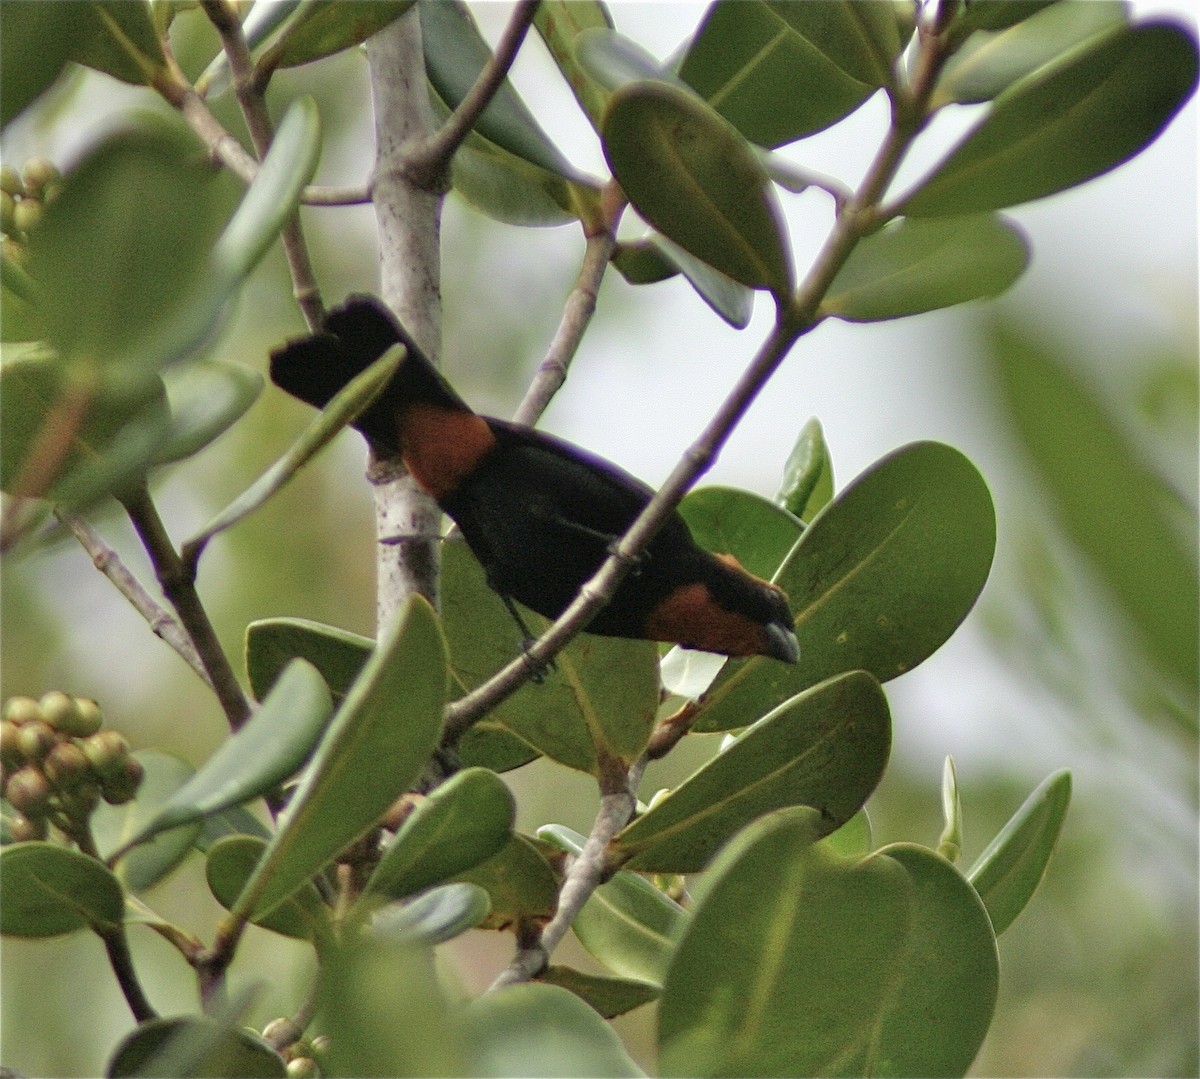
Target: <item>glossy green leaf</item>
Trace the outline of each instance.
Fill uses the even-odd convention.
[[[748,491],[729,487],[712,486],[693,489],[680,503],[679,510],[697,543],[711,552],[732,554],[750,573],[767,580],[772,578],[800,536],[802,529],[797,519],[784,509],[767,499]]]
[[[590,954],[610,970],[623,977],[644,984],[661,985],[674,951],[675,943],[688,919],[686,911],[643,876],[622,869],[595,890],[572,923],[572,931]],[[561,825],[549,825],[539,829],[539,836],[575,856],[582,851],[586,837]]]
[[[576,215],[563,207],[570,204],[570,187],[560,177],[539,168],[478,137],[469,136],[451,162],[451,183],[454,191],[476,209],[494,220],[521,227],[554,227],[576,220]]]
[[[744,826],[767,813],[785,806],[806,805],[821,811],[820,835],[829,834],[855,814],[879,782],[891,749],[890,713],[879,683],[866,672],[852,671],[823,683],[789,701],[745,731],[721,753],[621,831],[610,844],[611,855],[632,869],[684,873],[702,870],[719,848]]]
[[[658,703],[657,650],[652,643],[582,634],[555,658],[555,669],[546,673],[539,684],[528,684],[494,710],[487,721],[509,732],[526,745],[569,767],[595,774],[613,757],[630,763],[647,743]],[[487,586],[482,570],[464,543],[451,541],[443,545],[442,609],[453,673],[464,688],[474,688],[515,656],[521,646],[519,631],[498,597]],[[535,634],[549,623],[528,611],[524,619]]]
[[[598,128],[607,100],[607,93],[583,67],[576,55],[576,45],[581,34],[588,29],[611,29],[613,25],[612,17],[606,5],[598,0],[541,0],[534,17],[534,26],[587,117]]]
[[[771,289],[778,297],[791,291],[792,265],[785,224],[772,185],[762,165],[744,138],[712,109],[686,91],[663,82],[643,81],[624,85],[613,93],[602,129],[605,156],[623,190],[639,214],[664,235],[696,257],[745,286]]]
[[[422,0],[419,6],[427,75],[438,96],[451,108],[456,107],[475,83],[492,54],[465,4],[440,0]],[[538,123],[518,93],[506,78],[473,128],[479,135],[514,155],[573,182],[587,181],[566,159]]]
[[[267,846],[267,840],[248,835],[230,835],[213,844],[208,852],[205,865],[206,881],[215,899],[226,909],[231,909],[258,865]],[[255,924],[279,934],[297,939],[323,941],[331,932],[330,913],[323,903],[315,886],[311,882],[305,884],[270,910],[254,919]]]
[[[586,1003],[603,1018],[610,1019],[628,1012],[642,1005],[653,1002],[659,995],[658,987],[639,980],[587,974],[569,967],[551,964],[538,978],[539,983],[557,986],[570,991]]]
[[[956,767],[952,756],[947,756],[944,764],[942,790],[942,801],[944,825],[937,849],[937,853],[952,863],[958,860],[963,844],[963,826],[961,798],[959,791]]]
[[[830,25],[828,37],[817,40],[799,31],[790,20],[817,25],[847,5],[827,3],[775,4],[749,0],[745,2],[711,4],[679,68],[679,75],[749,140],[771,149],[815,133],[846,117],[875,92],[877,86],[850,75],[823,48],[844,39]],[[865,15],[872,24],[894,14],[884,5],[863,4],[860,8],[879,7],[879,12]],[[843,42],[851,51],[857,47],[853,37]]]
[[[870,1039],[879,1016],[891,1000],[900,977],[904,946],[914,921],[913,884],[902,866],[890,859],[843,860],[815,843],[819,815],[812,809],[792,809],[761,819],[729,847],[712,870],[712,880],[679,944],[659,1005],[659,1063],[665,1076],[843,1075],[844,1060]]]
[[[60,194],[46,206],[45,215],[29,241],[29,275],[38,285],[37,310],[50,342],[62,356],[95,364],[119,365],[127,378],[148,374],[177,356],[185,338],[174,327],[193,322],[192,308],[212,291],[209,251],[218,228],[223,199],[212,172],[200,162],[200,147],[192,134],[174,123],[143,115],[137,127],[123,129],[105,139],[66,174]]]
[[[38,0],[9,1],[4,8],[4,32],[0,36],[0,123],[6,125],[57,80],[63,68],[80,43],[95,31],[91,21],[81,17],[77,6],[63,3],[48,4]]]
[[[796,666],[755,659],[727,662],[705,700],[694,729],[708,732],[744,726],[805,688],[844,670],[863,669],[884,682],[914,667],[938,649],[970,611],[987,578],[995,545],[995,516],[988,488],[971,462],[958,451],[939,443],[923,442],[907,445],[882,459],[857,478],[813,519],[775,579],[790,597],[802,653]]]
[[[968,872],[968,879],[979,894],[989,914],[994,931],[998,935],[1004,932],[1026,905],[1044,876],[1068,809],[1071,793],[1071,776],[1069,771],[1063,770],[1054,773],[1041,783],[988,845]]]
[[[194,821],[272,791],[300,768],[312,751],[327,724],[332,711],[330,692],[317,669],[303,660],[295,660],[290,663],[252,717],[217,750],[199,771],[169,797],[122,845],[132,847],[169,828]]]
[[[405,942],[364,938],[358,936],[347,939],[323,961],[318,994],[318,1028],[329,1036],[329,1049],[320,1066],[324,1074],[339,1076],[377,1076],[402,1077],[470,1075],[461,1043],[461,1024],[435,970],[432,951]]]
[[[493,773],[483,768],[468,768],[453,776],[414,806],[383,854],[364,890],[401,899],[477,866],[497,853],[511,838],[515,814],[515,802],[506,785]]]
[[[696,292],[714,312],[736,329],[743,329],[749,322],[753,309],[754,291],[704,262],[664,236],[654,235],[651,242],[669,266],[676,268],[688,281]]]
[[[259,262],[297,208],[303,190],[314,174],[321,149],[320,119],[315,101],[308,95],[292,100],[279,124],[270,147],[244,197],[213,247],[212,258],[216,276],[232,284],[242,281]]]
[[[143,749],[133,754],[145,771],[134,800],[117,807],[102,803],[92,815],[91,826],[101,857],[108,860],[147,824],[194,776],[195,770],[190,763],[172,754],[157,749]],[[191,851],[200,830],[199,823],[184,821],[171,830],[159,830],[156,838],[123,857],[114,868],[115,874],[130,891],[139,892],[151,887],[178,866]]]
[[[971,0],[961,8],[952,28],[955,35],[960,36],[979,30],[1001,30],[1025,20],[1044,8],[1057,5],[1061,0]]]
[[[785,466],[780,486],[774,500],[794,516],[807,523],[832,499],[834,487],[833,466],[820,423],[813,417],[803,426]]]
[[[241,23],[243,36],[253,55],[261,55],[263,44],[276,35],[280,27],[289,21],[300,6],[319,7],[313,0],[274,0],[269,3],[254,3]],[[211,99],[227,90],[231,84],[228,56],[222,47],[196,82],[196,87],[201,96]]]
[[[485,889],[469,882],[456,882],[433,888],[406,902],[392,902],[374,912],[370,922],[370,935],[377,940],[381,938],[430,946],[448,941],[480,925],[490,912],[490,899]]]
[[[258,817],[245,806],[236,806],[205,818],[202,824],[202,831],[197,837],[194,844],[197,850],[205,854],[220,840],[229,836],[248,836],[264,840],[269,839],[271,833]]]
[[[853,322],[877,321],[922,313],[981,298],[996,296],[1011,286],[1024,271],[1030,259],[1029,245],[1022,231],[1014,224],[992,213],[961,217],[903,220],[890,224],[859,243],[832,282],[820,308],[822,313]]]
[[[768,0],[767,6],[795,32],[852,78],[875,87],[885,86],[892,81],[892,68],[902,48],[897,20],[889,5],[851,0],[819,0],[815,3],[795,4],[785,0]]]
[[[548,921],[557,906],[558,879],[546,859],[531,840],[519,834],[514,834],[500,851],[483,864],[460,874],[459,879],[481,886],[490,896],[491,910],[483,926],[492,929],[506,929],[523,924]]]
[[[186,543],[186,547],[193,550],[201,550],[212,537],[237,523],[256,510],[289,481],[303,465],[326,445],[356,416],[367,407],[388,382],[404,357],[404,349],[398,345],[391,348],[343,387],[286,452],[249,487]]]
[[[152,85],[155,78],[165,71],[166,63],[150,3],[146,0],[101,0],[101,2],[71,3],[75,18],[90,21],[95,29],[80,40],[72,58],[85,65],[104,72],[120,80],[137,85]]]
[[[102,863],[77,851],[46,842],[28,842],[9,845],[0,850],[0,933],[7,936],[37,938],[66,934],[87,926],[103,928],[121,924],[124,908],[124,895],[119,881]]]
[[[640,45],[628,37],[608,27],[593,27],[581,31],[574,43],[575,56],[582,68],[596,85],[602,88],[608,99],[613,91],[627,83],[644,80],[654,80],[674,84],[686,90],[688,86],[666,66]],[[603,120],[603,112],[598,119]]]
[[[47,498],[60,503],[78,505],[123,489],[143,477],[168,437],[170,418],[161,382],[153,378],[130,385],[120,372],[61,361],[56,356],[34,353],[4,363],[0,370],[0,488],[9,493]]]
[[[1072,370],[1072,358],[1029,330],[997,324],[989,337],[990,358],[1013,429],[1045,487],[1060,526],[1093,568],[1161,671],[1186,693],[1192,705],[1183,721],[1190,735],[1196,732],[1196,702],[1199,695],[1196,657],[1200,648],[1196,614],[1200,598],[1193,511],[1186,510],[1182,498],[1160,474],[1087,382]],[[1120,505],[1121,520],[1137,523],[1125,528],[1113,520],[1113,507]],[[1186,515],[1193,523],[1180,526]]]
[[[884,848],[864,864],[888,860],[903,866],[912,885],[913,919],[902,949],[893,957],[898,977],[884,1011],[876,1019],[856,1059],[839,1061],[838,1074],[904,1077],[916,1075],[962,1075],[967,1072],[987,1033],[996,1004],[999,969],[995,938],[982,904],[959,872],[932,851],[914,844],[897,844]]]
[[[865,806],[840,827],[821,840],[827,848],[842,857],[855,859],[865,857],[873,848],[872,826]]]
[[[305,773],[256,872],[246,886],[234,910],[253,916],[267,911],[321,869],[345,847],[369,829],[394,800],[418,776],[436,745],[445,698],[445,648],[434,612],[420,596],[410,598],[342,703]]]
[[[1190,32],[1170,22],[1147,22],[1101,37],[1092,47],[1076,50],[1000,95],[986,115],[902,204],[902,211],[911,216],[955,215],[1002,208],[1053,194],[1103,174],[1132,157],[1152,142],[1195,90],[1197,75],[1197,46]]]
[[[378,32],[412,7],[415,0],[377,0],[369,4],[347,0],[333,0],[333,2],[301,4],[294,17],[282,31],[278,39],[264,53],[259,66],[286,67],[309,63],[360,44]]]
[[[105,1070],[109,1079],[129,1077],[208,1076],[243,1076],[258,1079],[281,1079],[288,1074],[284,1061],[263,1039],[241,1027],[207,1016],[194,1015],[168,1018],[155,1018],[140,1024],[119,1043]]]
[[[484,1079],[513,1076],[540,1077],[575,1077],[640,1076],[644,1074],[631,1059],[615,1031],[594,1010],[568,990],[552,985],[532,983],[512,986],[477,998],[466,1008],[464,1030],[471,1062],[469,1074]]]
[[[195,360],[171,366],[162,375],[171,417],[166,440],[156,455],[155,463],[160,465],[184,459],[200,451],[236,422],[256,400],[263,386],[263,378],[257,371],[239,364],[213,360]]]
[[[246,629],[245,653],[247,674],[252,691],[257,699],[264,699],[282,673],[295,658],[305,660],[319,671],[336,705],[342,701],[372,653],[375,643],[373,639],[310,620],[294,618],[277,618],[254,621]]]
[[[1122,0],[1067,0],[1047,7],[1003,30],[975,32],[950,58],[940,73],[931,102],[932,109],[947,103],[975,103],[989,101],[1020,79],[1030,76],[1089,39],[1127,23],[1129,4]]]

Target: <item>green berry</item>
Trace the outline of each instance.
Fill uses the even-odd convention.
[[[80,745],[97,775],[103,780],[117,776],[123,769],[129,757],[130,749],[128,742],[119,732],[109,729],[100,731],[81,741]]]
[[[45,817],[31,818],[19,813],[9,819],[8,826],[12,842],[27,842],[47,839],[48,831],[48,825]]]
[[[128,756],[120,772],[105,778],[102,783],[101,793],[105,801],[114,805],[120,805],[133,800],[144,776],[144,769],[140,762],[131,756]]]
[[[95,700],[90,698],[75,698],[74,728],[69,731],[74,737],[84,738],[93,735],[102,727],[102,714],[99,706]]]
[[[15,214],[16,200],[6,192],[0,192],[0,234],[11,235],[16,231]]]
[[[94,782],[89,781],[80,783],[69,791],[62,793],[60,797],[60,803],[65,814],[76,820],[85,820],[99,804],[101,797],[101,788]]]
[[[0,190],[12,196],[24,195],[24,188],[20,176],[17,171],[10,166],[0,166]]]
[[[80,747],[71,741],[65,741],[54,746],[47,755],[42,765],[43,770],[47,778],[55,787],[64,792],[75,788],[91,777],[92,773],[90,762]]]
[[[49,781],[38,768],[32,765],[27,765],[10,777],[5,787],[4,795],[12,806],[27,817],[34,819],[44,817],[48,809],[53,792]]]
[[[37,700],[27,696],[15,696],[8,699],[4,705],[2,719],[18,725],[43,718]]]
[[[19,747],[22,755],[27,762],[37,762],[42,760],[59,739],[55,731],[41,719],[21,725],[18,730]]]
[[[0,723],[0,764],[6,776],[20,768],[24,763],[24,757],[20,747],[20,729],[13,721],[5,720]]]
[[[23,268],[28,264],[29,257],[27,247],[7,234],[2,241],[2,251],[5,258]]]
[[[15,203],[13,214],[14,225],[18,233],[27,234],[36,228],[43,216],[44,210],[42,203],[36,199],[27,197],[21,199]]]
[[[45,187],[49,184],[61,181],[61,174],[58,168],[48,159],[44,157],[33,157],[26,162],[22,171],[22,178],[25,189],[32,197],[38,197]]]
[[[317,1064],[312,1058],[300,1056],[293,1059],[286,1064],[286,1073],[289,1079],[312,1079],[320,1074]]]
[[[51,690],[44,694],[38,702],[44,722],[56,730],[70,733],[68,728],[75,713],[75,702],[73,698],[62,690]]]

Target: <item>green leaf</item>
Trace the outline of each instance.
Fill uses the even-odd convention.
[[[978,30],[998,30],[1007,28],[1029,18],[1043,8],[1058,5],[1059,0],[973,0],[962,7],[951,28],[957,37]]]
[[[581,107],[594,126],[598,128],[607,100],[607,93],[586,70],[577,57],[576,48],[581,34],[588,29],[611,29],[613,25],[612,17],[606,5],[598,0],[541,0],[534,17],[534,25]]]
[[[9,845],[0,850],[0,933],[7,936],[37,938],[66,934],[87,926],[108,928],[121,924],[124,908],[124,895],[120,882],[102,863],[79,852],[46,842],[28,842]]]
[[[993,32],[977,31],[952,55],[941,71],[931,101],[931,109],[947,103],[975,103],[989,101],[1020,79],[1031,75],[1089,39],[1128,23],[1128,4],[1123,0],[1090,0],[1086,3],[1071,0],[1065,3],[1056,3],[1005,29]]]
[[[177,356],[192,337],[176,332],[177,325],[193,323],[192,308],[212,291],[209,251],[218,227],[222,197],[211,170],[199,163],[199,146],[192,134],[173,122],[142,114],[138,126],[111,134],[65,176],[60,194],[46,206],[44,218],[29,240],[29,275],[38,284],[37,310],[50,342],[64,358],[117,366],[127,379],[143,378]]]
[[[904,867],[912,886],[912,920],[903,947],[892,957],[896,979],[885,1008],[875,1021],[857,1059],[839,1061],[839,1074],[903,1077],[917,1075],[964,1075],[968,1070],[986,1035],[995,1008],[999,972],[995,938],[982,903],[958,871],[932,851],[914,844],[897,844],[884,848],[864,864],[887,860]]]
[[[298,770],[312,751],[328,722],[332,709],[330,693],[318,670],[303,660],[293,660],[249,721],[219,748],[198,772],[177,790],[122,845],[132,847],[169,828],[195,821],[269,792]]]
[[[128,486],[144,476],[168,436],[170,418],[162,385],[156,378],[130,385],[121,372],[108,368],[100,370],[35,352],[4,363],[0,370],[0,488],[9,493],[46,498],[69,505],[81,505]]]
[[[291,19],[299,7],[317,8],[324,5],[308,0],[276,0],[270,3],[254,3],[242,22],[242,33],[253,55],[261,55],[261,45],[276,34],[280,27]],[[207,68],[196,82],[196,89],[201,96],[211,100],[229,88],[231,84],[228,56],[224,49],[220,48]]]
[[[976,299],[995,296],[1009,288],[1026,269],[1030,256],[1028,240],[1016,225],[992,213],[971,216],[895,222],[861,241],[837,274],[820,306],[821,313],[853,322],[876,321],[923,313]]]
[[[610,844],[610,856],[634,870],[686,873],[703,870],[718,849],[736,832],[754,820],[783,806],[805,805],[820,810],[819,835],[828,834],[850,819],[861,807],[882,776],[889,755],[891,739],[889,710],[878,682],[864,671],[851,671],[800,694],[745,731],[721,753],[621,831]]]
[[[842,857],[856,859],[864,857],[873,849],[872,827],[865,806],[839,828],[821,840],[828,849]]]
[[[372,653],[375,643],[373,639],[310,620],[294,618],[276,618],[254,621],[247,627],[245,643],[246,669],[252,691],[257,699],[262,700],[291,661],[298,658],[312,664],[321,674],[336,704],[343,699]]]
[[[571,992],[585,1002],[603,1018],[611,1019],[657,999],[659,995],[658,987],[638,980],[587,974],[569,967],[552,964],[539,975],[538,981],[543,984],[558,986]]]
[[[64,66],[83,41],[96,29],[76,6],[63,3],[48,4],[38,0],[9,1],[4,7],[4,31],[0,38],[0,123],[6,125],[57,80]]]
[[[267,846],[267,840],[251,835],[230,835],[214,843],[208,851],[205,867],[206,881],[215,899],[227,910],[232,908],[260,861]],[[328,940],[331,931],[330,915],[314,885],[309,881],[269,911],[254,919],[254,924],[279,934],[297,939],[321,942]]]
[[[687,85],[638,43],[608,27],[593,27],[581,31],[574,43],[575,55],[582,69],[598,87],[604,89],[606,105],[612,91],[630,82],[652,80],[674,84],[687,91]],[[598,118],[597,131],[603,120],[603,111]]]
[[[832,499],[834,486],[832,463],[819,421],[813,417],[803,426],[786,464],[780,486],[774,500],[794,516],[807,523]]]
[[[653,235],[650,242],[669,266],[678,270],[709,307],[735,329],[743,329],[749,322],[753,309],[754,291],[717,270],[664,236]]]
[[[663,82],[643,81],[626,84],[613,93],[602,129],[605,157],[627,197],[641,216],[672,241],[722,273],[749,287],[770,289],[778,297],[791,292],[792,266],[785,225],[771,182],[757,156],[736,129],[689,92]]]
[[[490,899],[485,889],[469,882],[456,882],[434,888],[406,902],[392,902],[374,912],[370,924],[370,935],[375,939],[386,939],[429,946],[446,942],[480,925],[490,913]]]
[[[227,1021],[199,1015],[167,1018],[155,1018],[140,1024],[119,1043],[104,1073],[111,1079],[160,1076],[244,1076],[259,1079],[281,1079],[288,1074],[282,1058],[260,1037]]]
[[[427,75],[438,96],[451,108],[456,107],[474,85],[492,54],[466,6],[453,0],[422,0],[419,6]],[[505,79],[473,128],[479,135],[516,156],[572,182],[586,183],[587,179],[567,161],[540,125],[509,81]]]
[[[257,480],[186,543],[185,548],[200,551],[212,537],[237,523],[256,510],[289,481],[302,466],[327,444],[376,397],[391,378],[404,356],[403,346],[392,347],[343,387],[278,461],[264,472]]]
[[[463,1076],[473,1074],[467,1067],[459,1018],[434,969],[432,951],[407,943],[353,936],[324,958],[318,992],[318,1028],[329,1036],[329,1049],[320,1066],[324,1074],[343,1076]]]
[[[615,1031],[575,994],[556,986],[535,983],[511,986],[475,999],[466,1009],[464,1028],[471,1064],[468,1074],[485,1079],[513,1076],[550,1077],[643,1076],[626,1051]]]
[[[953,864],[957,860],[962,849],[963,839],[962,807],[958,784],[957,773],[953,757],[948,755],[945,760],[943,773],[942,800],[944,824],[943,831],[938,844],[937,853]]]
[[[380,859],[365,888],[366,894],[377,893],[400,899],[451,878],[486,861],[506,845],[512,835],[516,804],[508,788],[495,774],[483,768],[468,768],[450,778],[414,806]]]
[[[826,3],[776,4],[749,0],[711,4],[679,68],[679,75],[750,141],[772,149],[823,130],[851,113],[876,91],[876,86],[850,75],[825,49],[843,38],[831,25],[827,38],[811,33],[846,5]],[[864,17],[874,25],[886,15],[895,18],[888,5],[862,4],[847,15]],[[857,34],[844,41],[852,52],[864,43]],[[838,56],[844,62],[855,65],[847,56]]]
[[[231,287],[246,277],[262,258],[296,209],[305,186],[313,176],[321,150],[319,114],[314,100],[307,95],[292,100],[277,129],[269,149],[239,206],[213,247],[212,258],[216,275]]]
[[[884,682],[911,669],[938,649],[970,611],[987,578],[995,545],[995,516],[988,488],[971,462],[959,452],[938,442],[919,442],[900,448],[868,469],[813,519],[775,579],[790,597],[801,647],[799,663],[790,666],[753,659],[726,663],[703,703],[694,730],[711,731],[741,727],[805,688],[844,670],[863,669]]]
[[[852,78],[874,87],[887,86],[892,80],[892,68],[902,49],[896,15],[889,5],[851,0],[821,0],[817,3],[795,4],[785,0],[774,0],[766,5],[795,32]]]
[[[1052,774],[1037,787],[981,854],[968,873],[968,879],[979,894],[989,914],[994,932],[998,935],[1004,932],[1026,905],[1043,878],[1067,812],[1071,794],[1071,776],[1069,771],[1062,770]]]
[[[567,766],[593,774],[610,765],[613,758],[629,763],[639,754],[649,738],[658,704],[657,649],[652,643],[582,634],[556,657],[554,670],[546,673],[541,683],[525,686],[491,713],[489,720],[528,746]],[[487,586],[483,571],[464,543],[451,541],[443,545],[442,607],[453,672],[461,685],[468,690],[484,681],[516,655],[521,645],[518,628],[498,597]],[[549,622],[528,611],[524,617],[534,633]]]
[[[482,926],[492,929],[507,929],[526,924],[548,921],[557,906],[558,879],[546,859],[531,840],[521,834],[514,834],[500,851],[483,864],[460,874],[459,879],[481,886],[489,895],[491,910]]]
[[[107,861],[149,822],[193,777],[195,770],[190,763],[172,754],[153,749],[144,749],[133,754],[145,771],[135,800],[119,806],[101,804],[92,815],[91,825],[101,856]],[[158,830],[157,838],[127,855],[113,870],[129,891],[139,892],[151,887],[178,866],[192,850],[200,829],[198,823],[183,821],[170,831]]]
[[[875,1021],[891,999],[900,974],[898,967],[914,919],[912,882],[902,867],[892,859],[843,860],[816,843],[818,814],[810,809],[792,809],[761,819],[724,852],[683,936],[668,974],[659,1008],[659,1072],[665,1076],[802,1075],[843,1075],[845,1058],[870,1039]]]
[[[1073,51],[1002,93],[984,118],[902,204],[901,211],[911,216],[955,215],[1002,208],[1053,194],[1099,176],[1134,156],[1154,140],[1194,91],[1197,77],[1197,47],[1189,31],[1169,22],[1145,22],[1096,39],[1092,46]]]
[[[434,612],[421,597],[409,599],[343,702],[310,763],[272,841],[234,910],[251,917],[264,913],[327,865],[343,848],[370,829],[397,796],[416,779],[436,745],[445,697],[445,648]]]
[[[165,444],[157,451],[155,464],[172,463],[194,455],[218,437],[245,413],[261,393],[263,378],[257,371],[239,364],[213,360],[194,360],[169,367],[162,375],[171,417]]]
[[[85,65],[104,72],[122,81],[138,85],[152,85],[156,77],[165,71],[167,67],[150,3],[145,0],[92,0],[86,3],[71,3],[75,18],[88,21],[93,25],[92,33],[81,38],[72,58]]]
[[[800,536],[802,528],[797,519],[784,509],[759,495],[737,488],[711,486],[692,490],[680,503],[679,510],[697,543],[711,552],[732,554],[750,573],[768,580],[772,578]]]
[[[1092,566],[1158,668],[1190,697],[1186,730],[1195,734],[1198,690],[1197,654],[1200,649],[1196,612],[1200,602],[1200,582],[1195,541],[1195,512],[1186,509],[1180,496],[1146,458],[1087,382],[1073,371],[1070,357],[1025,329],[997,324],[991,332],[990,357],[1014,431],[1046,490],[1060,527]],[[1132,523],[1125,528],[1113,520],[1113,506],[1120,506],[1121,520]]]
[[[414,0],[381,0],[368,4],[347,0],[328,0],[328,2],[301,4],[295,16],[285,27],[279,37],[264,54],[258,66],[285,67],[305,64],[342,51],[364,42],[411,8]]]

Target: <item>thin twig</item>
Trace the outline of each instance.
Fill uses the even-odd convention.
[[[149,555],[164,594],[175,610],[183,627],[192,641],[232,730],[237,731],[250,717],[251,709],[217,637],[207,613],[195,589],[194,583],[165,528],[147,488],[143,486],[122,497],[121,501]]]
[[[72,533],[91,559],[93,564],[117,589],[146,621],[154,634],[166,643],[211,687],[212,683],[195,647],[180,623],[163,607],[155,601],[148,591],[128,568],[114,549],[110,547],[88,522],[76,514],[62,507],[55,509],[56,518]]]
[[[503,83],[533,20],[539,0],[520,0],[494,51],[474,84],[438,131],[418,147],[414,147],[407,156],[406,166],[416,174],[434,178],[443,175],[454,154],[465,139]]]
[[[373,190],[370,184],[350,186],[309,186],[304,189],[300,200],[302,204],[312,206],[342,206],[367,204],[372,201]]]

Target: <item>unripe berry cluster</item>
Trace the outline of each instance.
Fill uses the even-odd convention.
[[[21,266],[27,261],[27,242],[30,234],[41,220],[45,203],[56,195],[62,184],[61,174],[55,165],[45,158],[35,157],[27,161],[21,172],[7,165],[0,167],[0,231],[3,235],[3,253]]]
[[[116,730],[102,729],[102,714],[94,699],[72,697],[61,690],[51,690],[38,699],[16,695],[5,702],[0,720],[0,771],[4,797],[17,812],[9,821],[14,842],[45,838],[51,823],[71,834],[75,823],[84,823],[102,799],[112,805],[131,801],[142,779],[143,767],[131,754],[128,742]]]

